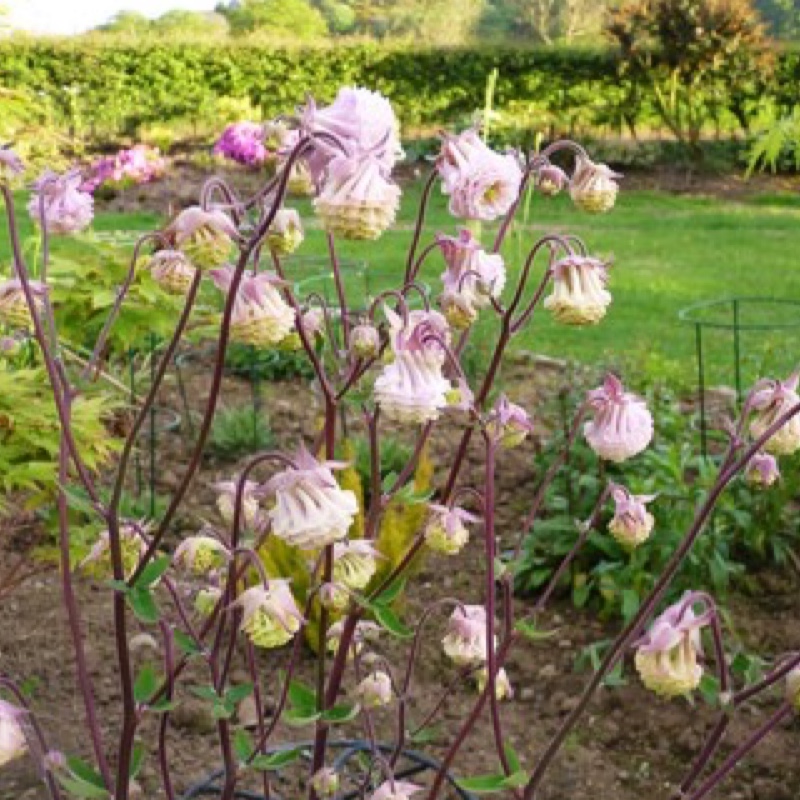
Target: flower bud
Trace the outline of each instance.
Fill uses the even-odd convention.
[[[745,478],[747,482],[757,487],[770,487],[781,478],[777,460],[773,455],[766,453],[756,453],[750,460],[745,469]]]
[[[378,329],[374,326],[370,324],[362,324],[353,328],[350,335],[350,347],[352,352],[357,358],[366,359],[371,359],[378,355],[380,347],[380,335]]]
[[[393,698],[392,683],[389,675],[382,671],[375,671],[363,679],[356,688],[355,693],[359,700],[363,706],[370,709],[384,707],[390,704]]]
[[[493,410],[487,429],[499,442],[503,447],[510,448],[519,446],[533,430],[533,423],[527,412],[520,406],[510,402],[503,394],[498,400]]]
[[[296,210],[283,208],[277,212],[267,234],[267,242],[272,252],[279,256],[293,254],[304,240],[304,234],[300,216]]]
[[[0,338],[0,358],[9,359],[15,358],[19,353],[21,349],[21,342],[20,340],[10,336],[7,336]]]
[[[360,654],[364,648],[364,644],[377,638],[381,630],[377,624],[366,621],[360,621],[356,625],[350,644],[350,651]],[[344,626],[344,620],[339,620],[328,628],[326,636],[326,642],[328,651],[335,654],[339,648]]]
[[[608,529],[611,534],[620,545],[631,551],[648,539],[654,526],[654,518],[646,509],[645,504],[655,499],[655,495],[633,495],[626,489],[622,487],[616,487],[612,494],[616,506],[614,516],[609,524]]]
[[[501,668],[497,673],[495,679],[495,695],[498,700],[509,699],[513,698],[514,693],[505,669]],[[477,689],[481,693],[485,690],[488,679],[488,672],[486,667],[482,667],[475,675]]]
[[[207,574],[222,567],[228,562],[229,552],[223,543],[213,537],[204,535],[199,535],[185,539],[176,549],[173,557],[176,565],[188,571],[201,575]]]
[[[337,793],[340,783],[338,773],[332,768],[325,767],[314,773],[310,780],[311,789],[321,798],[331,798]]]
[[[551,164],[546,164],[537,174],[536,186],[543,195],[550,197],[558,195],[569,183],[569,179],[565,172],[560,168]]]
[[[597,213],[607,212],[614,206],[619,187],[615,180],[623,177],[614,172],[605,164],[596,164],[586,157],[580,157],[577,162],[576,168],[570,184],[570,196],[577,207],[588,212]]]

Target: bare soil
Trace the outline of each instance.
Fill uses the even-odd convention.
[[[538,800],[640,800],[644,793],[668,800],[714,721],[716,713],[699,702],[659,700],[643,689],[629,667],[625,686],[603,689],[582,724],[570,738]],[[56,568],[35,575],[0,602],[0,671],[25,682],[53,749],[87,754],[88,743],[82,731],[83,715]],[[521,643],[506,665],[516,696],[502,705],[503,723],[508,740],[529,766],[570,711],[588,676],[574,667],[582,647],[613,636],[619,627],[618,621],[601,621],[590,611],[579,613],[559,599],[545,616],[544,627],[556,632],[551,640]],[[797,648],[800,637],[800,595],[797,576],[769,574],[757,576],[762,594],[730,600],[736,635],[747,651],[772,657]],[[715,795],[726,800],[796,800],[800,795],[800,721],[794,719],[777,730]],[[184,687],[208,681],[197,666],[190,668],[171,719],[169,747],[172,776],[179,795],[220,765],[213,720],[207,703],[189,694]],[[78,577],[77,590],[82,609],[86,647],[107,743],[113,749],[119,721],[118,677],[112,632],[111,591],[102,584]],[[438,598],[452,595],[466,602],[482,602],[483,549],[479,534],[457,558],[429,557],[415,579],[403,617],[411,622]],[[312,439],[319,419],[311,392],[302,382],[265,384],[263,401],[282,448]],[[500,548],[509,543],[532,492],[531,456],[539,441],[504,454],[499,465],[499,516]],[[410,720],[418,722],[457,674],[441,652],[444,618],[435,616],[424,641],[412,690]],[[215,515],[210,482],[236,474],[240,466],[208,460],[194,484],[185,511],[175,523],[171,545]],[[560,380],[557,370],[518,365],[505,377],[515,399],[535,409]],[[457,776],[495,772],[498,763],[487,719],[466,742],[454,766]],[[23,758],[0,770],[0,800],[38,800],[47,796],[30,760]],[[475,699],[474,690],[461,685],[445,704],[434,741],[422,747],[433,757],[441,757]],[[164,435],[159,456],[158,491],[163,494],[176,486],[191,443],[186,430]],[[748,735],[779,701],[775,696],[742,708],[734,720],[722,751],[723,755]],[[286,664],[287,650],[259,654],[268,708],[274,708],[279,684],[278,671]],[[141,800],[162,800],[156,753],[150,753],[138,780]],[[455,445],[454,430],[444,425],[433,440],[432,455],[435,464],[446,465]],[[198,411],[208,383],[208,372],[200,362],[189,377],[188,394]],[[247,402],[250,388],[236,377],[225,379],[223,403]],[[409,644],[385,636],[377,649],[398,664]],[[378,738],[393,742],[394,715],[375,713]],[[310,729],[278,729],[277,742],[308,740]],[[301,795],[295,778],[277,781],[280,796],[296,800]],[[472,452],[464,479],[478,483],[480,456]],[[1,537],[0,560],[22,546],[17,538]],[[160,402],[180,409],[176,387],[168,386]],[[248,681],[240,652],[232,676],[234,683]],[[304,679],[312,681],[313,660],[307,652],[300,668]],[[137,662],[153,660],[155,653],[146,644],[137,650]],[[362,731],[349,724],[336,732],[343,737],[360,736]],[[519,616],[533,604],[530,598],[517,598]],[[145,741],[154,742],[152,720],[144,725]]]

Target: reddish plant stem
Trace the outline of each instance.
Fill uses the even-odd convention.
[[[175,795],[171,777],[170,765],[167,747],[167,737],[169,725],[169,711],[164,711],[159,721],[158,744],[158,755],[163,787],[167,800],[175,800]],[[174,670],[174,639],[172,630],[165,622],[161,621],[160,625],[164,647],[164,665],[167,678],[167,686],[165,698],[168,702],[172,701],[174,689],[174,681],[172,677]]]
[[[434,169],[430,174],[423,189],[416,219],[414,231],[407,258],[404,283],[408,283],[413,277],[414,261],[417,249],[421,236],[427,211],[428,204],[431,192],[438,174],[437,170]]]

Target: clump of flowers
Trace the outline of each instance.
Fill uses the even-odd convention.
[[[214,154],[234,161],[245,166],[260,166],[267,160],[270,154],[265,144],[265,133],[263,125],[249,121],[241,121],[228,124],[212,150]]]
[[[131,148],[120,150],[117,154],[101,158],[92,165],[89,178],[83,181],[81,187],[83,191],[93,193],[101,186],[109,184],[118,187],[146,184],[163,177],[167,169],[167,161],[161,154],[158,148],[143,144],[137,144]]]

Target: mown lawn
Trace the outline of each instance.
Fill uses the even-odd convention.
[[[679,196],[655,192],[621,192],[617,208],[608,215],[590,216],[573,209],[567,197],[533,200],[528,224],[518,225],[503,251],[513,274],[538,235],[553,231],[581,235],[592,253],[614,259],[610,285],[615,301],[606,319],[596,328],[571,329],[554,324],[542,309],[518,340],[516,346],[564,359],[626,363],[665,373],[690,384],[694,379],[695,329],[678,321],[678,310],[695,303],[737,295],[800,300],[800,198],[788,195],[763,195],[735,203],[712,198]],[[401,274],[421,186],[406,186],[399,224],[376,243],[341,243],[341,258],[364,263],[367,275],[346,264],[353,296],[376,292]],[[767,370],[788,370],[800,362],[800,327],[776,332],[743,333],[742,340],[746,381]],[[326,273],[324,235],[314,224],[310,204],[305,200],[296,203],[311,228],[297,260],[287,266],[298,281]],[[733,343],[729,334],[717,333],[708,337],[711,381],[733,383]],[[147,214],[98,214],[94,228],[100,232],[146,230],[159,222]],[[436,190],[425,227],[424,245],[438,231],[454,233],[458,225],[447,214],[445,199]],[[755,311],[742,310],[743,321],[800,323],[800,308],[759,306]],[[443,265],[438,254],[427,262],[420,280],[435,288]],[[79,241],[59,240],[52,246],[79,252],[82,245]],[[491,324],[482,323],[478,335],[487,344],[494,334]],[[0,258],[8,262],[8,246],[5,234],[0,241]],[[487,225],[483,234],[488,245],[494,228]],[[31,232],[26,222],[23,234]]]

